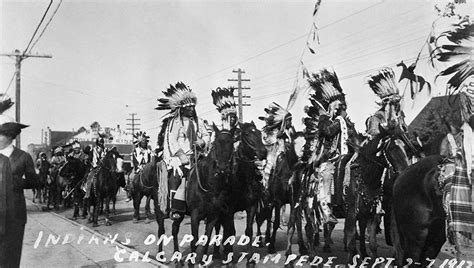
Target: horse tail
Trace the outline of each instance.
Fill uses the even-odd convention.
[[[394,251],[394,256],[397,263],[399,262],[403,262],[402,257],[403,259],[403,251],[401,243],[402,243],[400,235],[398,228],[398,225],[396,220],[395,213],[393,205],[392,204],[391,213],[390,226],[391,240]]]

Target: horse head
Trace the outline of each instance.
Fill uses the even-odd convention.
[[[116,173],[119,171],[118,164],[118,162],[124,163],[120,161],[117,160],[121,157],[116,148],[117,147],[113,147],[113,148],[107,150],[105,155],[103,159],[102,160],[102,165],[103,167],[111,172]]]
[[[87,168],[83,162],[82,161],[71,156],[66,157],[66,163],[59,169],[58,174],[59,176],[64,178],[67,179],[81,179],[82,177],[85,173]]]
[[[265,159],[267,155],[267,151],[263,143],[261,131],[257,129],[253,121],[249,123],[238,123],[241,130],[240,138],[241,142],[240,146],[243,154],[246,158],[251,160],[256,159],[261,160]]]
[[[411,142],[407,137],[404,131],[398,126],[391,126],[386,129],[380,126],[380,133],[378,139],[377,154],[388,167],[392,166],[398,172],[400,172],[408,167],[409,164],[408,155],[406,148],[411,151],[415,151],[415,148]]]
[[[230,173],[232,163],[233,147],[233,136],[231,132],[227,129],[219,130],[213,123],[213,127],[215,132],[215,139],[213,143],[212,150],[210,156],[212,157],[217,169],[217,174],[226,174]]]

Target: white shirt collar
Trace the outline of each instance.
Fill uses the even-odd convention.
[[[14,148],[13,144],[11,144],[5,148],[1,150],[0,149],[0,154],[1,154],[7,157],[10,157],[14,149]]]

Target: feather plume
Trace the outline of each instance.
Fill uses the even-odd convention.
[[[174,111],[179,108],[190,106],[195,106],[197,102],[197,98],[190,88],[186,86],[183,82],[178,82],[175,86],[171,85],[166,91],[163,91],[165,98],[158,99],[159,105],[154,109],[161,110],[169,110]]]
[[[5,94],[0,94],[0,114],[4,114],[2,113],[7,110],[11,107],[13,106],[14,102],[12,102],[10,97]]]
[[[234,98],[234,93],[233,95],[234,89],[232,88],[220,88],[220,87],[215,90],[213,90],[211,94],[213,99],[213,103],[216,107],[219,113],[220,113],[225,117],[229,114],[234,113],[232,114],[237,114],[236,107],[236,106]]]
[[[474,76],[474,61],[472,57],[474,51],[474,47],[472,44],[474,37],[474,25],[469,17],[465,17],[455,24],[448,30],[441,33],[436,37],[434,39],[435,48],[431,51],[430,56],[433,63],[434,59],[441,62],[450,62],[455,63],[441,72],[435,77],[453,75],[447,82],[447,90],[451,90],[449,95],[451,95],[458,91],[468,78]],[[450,43],[444,44],[440,44],[441,40],[445,40],[441,37],[445,37]]]
[[[291,116],[291,113],[290,113],[284,108],[275,102],[274,102],[267,106],[269,107],[264,109],[267,115],[265,116],[260,116],[259,119],[265,121],[265,127],[264,125],[263,129],[265,132],[269,132],[277,128],[281,128],[283,121],[287,118]]]
[[[139,131],[133,135],[133,144],[136,146],[143,141],[146,141],[148,143],[150,137],[146,135],[146,132]]]
[[[327,69],[323,69],[317,73],[313,73],[311,77],[308,80],[309,83],[314,92],[310,96],[311,99],[322,106],[324,110],[327,110],[330,103],[336,100],[339,100],[345,102],[345,96],[341,87],[336,73],[328,71]]]
[[[370,87],[374,92],[377,95],[382,99],[394,95],[399,94],[399,90],[395,82],[395,74],[392,68],[383,68],[377,72],[369,75],[367,83],[368,83]]]

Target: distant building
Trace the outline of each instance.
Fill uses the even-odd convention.
[[[44,146],[51,149],[60,146],[66,146],[70,144],[74,141],[79,141],[82,147],[91,146],[95,145],[96,141],[99,137],[99,133],[106,136],[104,139],[106,147],[110,148],[115,146],[120,153],[124,155],[125,161],[130,161],[130,154],[133,149],[133,138],[131,134],[120,128],[118,124],[115,128],[109,127],[102,127],[99,123],[95,121],[87,128],[82,126],[76,131],[53,131],[48,127],[46,131],[42,131],[42,142]]]

